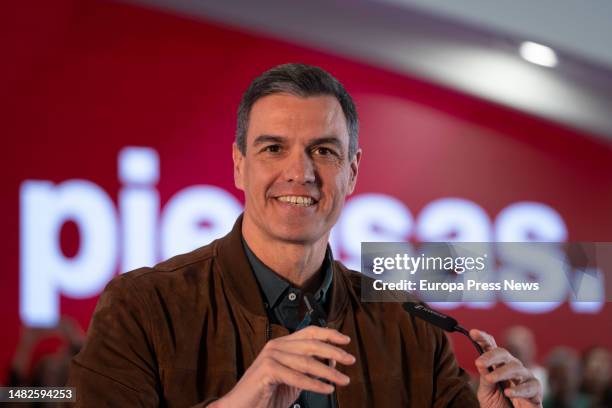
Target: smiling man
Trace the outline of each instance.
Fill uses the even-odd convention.
[[[351,97],[334,77],[319,68],[300,64],[287,64],[271,69],[254,80],[241,101],[233,153],[235,184],[245,193],[245,211],[227,236],[188,254],[175,257],[152,268],[144,268],[116,277],[102,293],[90,327],[86,344],[72,364],[70,384],[76,387],[77,405],[88,406],[308,407],[332,407],[479,406],[504,407],[509,405],[496,383],[511,380],[505,392],[517,407],[540,406],[541,388],[528,370],[484,332],[474,330],[470,335],[488,351],[474,362],[481,376],[477,395],[472,394],[466,375],[458,366],[445,335],[438,329],[412,318],[396,303],[361,303],[360,298],[360,276],[333,259],[328,243],[330,231],[338,218],[346,198],[355,188],[360,160],[357,113]]]
[[[245,210],[242,228],[243,237],[254,252],[267,265],[274,265],[274,272],[300,287],[310,279],[315,277],[323,262],[330,231],[338,218],[346,196],[352,192],[355,185],[361,152],[356,150],[356,140],[351,144],[348,139],[347,122],[338,100],[329,94],[300,98],[298,87],[290,95],[291,87],[287,86],[286,92],[263,96],[255,102],[251,109],[246,137],[239,136],[233,147],[234,170],[236,186],[245,192]],[[244,131],[240,125],[238,133]],[[352,107],[352,115],[357,115]]]

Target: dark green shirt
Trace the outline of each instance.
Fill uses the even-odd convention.
[[[305,310],[303,303],[303,294],[301,289],[295,287],[288,281],[277,274],[264,264],[250,249],[243,239],[243,244],[246,254],[262,293],[266,310],[271,323],[282,325],[291,332],[304,328],[310,324],[309,318],[304,316]],[[314,294],[315,300],[328,312],[327,301],[332,283],[333,267],[333,258],[331,250],[328,246],[321,269],[324,276],[321,286]],[[331,407],[329,396],[308,391],[303,391],[292,406],[296,408],[326,408]]]

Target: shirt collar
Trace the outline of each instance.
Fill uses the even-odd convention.
[[[277,274],[262,262],[252,251],[244,239],[242,239],[242,243],[249,262],[266,300],[270,308],[274,308],[279,299],[288,288],[292,287],[291,283],[286,280]],[[321,285],[314,294],[315,300],[324,305],[333,280],[332,266],[333,264],[333,255],[331,249],[328,244],[322,267],[325,274]]]

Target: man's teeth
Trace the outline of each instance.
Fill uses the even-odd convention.
[[[284,202],[302,206],[309,206],[315,203],[313,199],[309,197],[299,196],[281,196],[276,198],[279,199],[277,200]]]

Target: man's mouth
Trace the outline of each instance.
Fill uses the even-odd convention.
[[[316,204],[316,200],[311,197],[306,196],[284,195],[286,196],[282,196],[274,197],[278,200],[282,202],[300,206],[307,207]]]

